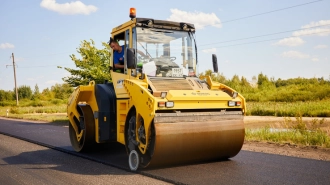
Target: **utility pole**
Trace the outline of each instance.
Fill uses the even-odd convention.
[[[14,76],[15,85],[16,97],[16,105],[18,106],[19,105],[18,98],[18,92],[16,80],[16,70],[14,57],[14,53],[12,53],[13,64]]]
[[[14,53],[12,53],[13,64],[14,76],[15,87],[16,95],[16,105],[18,106],[19,105],[18,98],[18,92],[16,80],[16,67],[14,57]],[[7,69],[7,66],[11,66],[10,65],[6,65],[6,67]]]
[[[18,105],[18,93],[17,89],[16,76],[16,68],[15,64],[14,53],[12,53],[13,61],[14,75],[15,83],[16,97],[16,105]]]

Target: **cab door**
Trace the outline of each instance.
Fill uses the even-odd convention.
[[[114,39],[118,42],[120,46],[124,46],[124,68],[123,70],[119,70],[115,68],[114,69],[114,64],[113,53],[112,56],[112,65],[113,67],[111,71],[110,70],[113,83],[117,98],[129,98],[129,97],[123,85],[123,81],[126,79],[129,79],[129,76],[127,68],[126,52],[126,48],[130,47],[129,46],[130,34],[130,30],[132,29],[128,29],[118,34],[113,36],[113,40]]]

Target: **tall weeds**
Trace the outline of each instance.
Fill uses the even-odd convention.
[[[315,146],[325,147],[330,148],[330,134],[329,130],[322,130],[322,126],[327,123],[325,123],[325,119],[313,119],[311,125],[303,121],[302,117],[296,117],[296,121],[292,121],[290,118],[286,118],[285,117],[280,129],[269,126],[259,129],[246,129],[246,134],[245,139],[249,141],[267,141],[279,143],[288,143],[300,145]]]
[[[330,117],[330,100],[325,100],[321,101],[317,101],[295,102],[247,102],[247,115],[269,116],[288,117],[294,117],[298,116],[307,117]]]

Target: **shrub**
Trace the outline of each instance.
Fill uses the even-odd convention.
[[[32,101],[30,104],[29,102],[29,106],[36,107],[41,107],[45,106],[45,103],[38,100],[36,100]]]
[[[0,104],[0,106],[4,107],[7,106],[16,106],[16,102],[12,101],[1,101]]]
[[[9,111],[11,114],[19,114],[20,113],[18,107],[11,107]]]
[[[55,105],[58,105],[63,103],[61,99],[53,99],[52,101],[51,99],[51,103]]]

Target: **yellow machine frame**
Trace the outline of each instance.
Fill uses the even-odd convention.
[[[162,92],[155,92],[151,93],[148,88],[152,83],[148,77],[141,77],[142,74],[132,75],[136,73],[135,69],[125,69],[125,73],[121,73],[110,70],[113,86],[115,93],[116,136],[116,141],[127,146],[127,139],[126,132],[131,114],[135,114],[135,120],[136,128],[143,126],[146,138],[145,142],[140,141],[138,137],[135,138],[138,144],[139,153],[145,155],[151,142],[150,138],[154,137],[155,131],[157,135],[162,135],[162,128],[168,132],[169,128],[164,128],[158,124],[156,132],[154,128],[152,128],[156,121],[168,119],[170,123],[175,122],[173,116],[162,118],[162,112],[178,110],[193,110],[201,107],[206,110],[214,110],[220,108],[224,110],[229,109],[228,101],[239,102],[241,103],[234,108],[241,111],[242,116],[246,114],[246,105],[244,97],[231,88],[223,84],[212,81],[211,77],[207,76],[201,76],[200,79],[205,81],[210,89],[178,90],[168,90],[165,98],[161,96]],[[114,118],[105,114],[100,114],[100,111],[97,99],[99,98],[94,86],[98,85],[92,81],[86,86],[79,86],[69,98],[68,107],[68,116],[70,123],[70,132],[77,137],[72,139],[76,139],[76,150],[78,151],[82,148],[84,140],[88,140],[85,132],[92,132],[85,129],[92,130],[93,142],[100,143],[104,142],[101,139],[100,121],[106,122]],[[235,150],[229,154],[224,153],[223,156],[228,157],[236,155],[242,145],[244,138],[244,133],[243,118],[240,118],[236,123],[230,115],[226,116],[226,112],[220,112],[215,114],[226,117],[221,124],[222,125],[227,125],[225,120],[229,120],[227,126],[218,127],[219,132],[222,130],[229,130],[232,126],[234,131],[226,133],[230,137],[238,135],[240,139],[236,139],[232,138],[235,146]],[[133,18],[127,22],[112,29],[111,36],[113,40],[117,35],[122,34],[129,29],[129,35],[128,42],[126,47],[133,48],[133,35],[132,30],[137,24],[137,19]],[[190,120],[189,115],[200,116],[200,126],[207,116],[213,116],[210,112],[202,113],[192,113],[185,117],[185,114],[178,113],[177,125],[186,126],[185,119]],[[174,102],[174,107],[160,107],[159,105],[168,102]],[[213,128],[217,121],[216,116],[210,123]],[[170,146],[163,146],[170,148],[177,143],[166,144]],[[111,57],[110,64],[113,68],[113,57]],[[135,135],[138,136],[138,129],[135,129]],[[91,124],[94,128],[91,128],[85,125]],[[127,57],[125,57],[125,67],[127,64]],[[224,150],[218,147],[217,152]],[[160,158],[164,154],[156,154]],[[87,109],[80,108],[88,105]],[[199,128],[197,124],[194,128]],[[180,133],[185,131],[181,129]],[[172,129],[176,129],[174,125]],[[196,131],[188,131],[192,133]],[[85,117],[81,118],[83,114]]]

